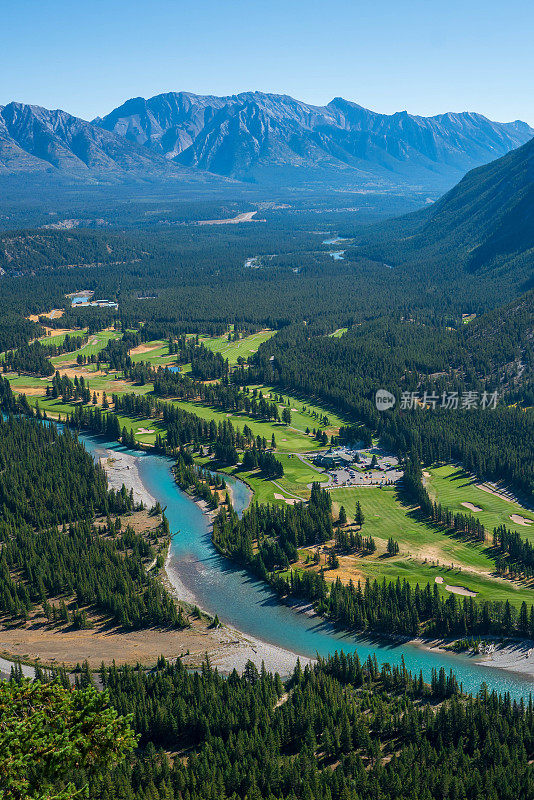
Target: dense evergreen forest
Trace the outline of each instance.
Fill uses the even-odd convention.
[[[59,432],[55,425],[37,424],[32,420],[18,417],[0,418],[0,523],[15,527],[22,522],[40,529],[56,524],[90,518],[96,514],[123,513],[132,509],[133,504],[129,496],[122,491],[108,490],[107,481],[103,467],[95,464],[85,449],[69,431]]]
[[[278,405],[258,397],[250,386],[258,382],[326,400],[349,419],[340,437],[378,434],[386,447],[400,454],[406,467],[404,489],[434,522],[474,538],[484,534],[474,518],[432,504],[421,482],[421,464],[458,461],[482,478],[503,481],[532,500],[534,493],[533,291],[514,297],[527,286],[528,261],[515,264],[518,274],[452,271],[451,278],[421,264],[409,270],[389,267],[376,250],[361,249],[360,224],[347,209],[347,198],[295,209],[260,209],[265,222],[222,229],[185,224],[199,217],[196,202],[175,206],[156,224],[146,220],[168,199],[130,207],[107,200],[106,220],[122,221],[124,230],[7,230],[0,239],[0,348],[4,369],[52,378],[51,394],[77,403],[64,432],[37,420],[24,397],[16,401],[6,379],[0,385],[0,609],[8,623],[19,624],[41,607],[50,624],[87,627],[96,614],[125,628],[186,624],[181,612],[147,567],[169,535],[164,523],[153,539],[134,533],[120,517],[134,508],[127,491],[109,491],[105,476],[76,439],[75,430],[84,426],[133,446],[136,437],[119,422],[119,413],[161,419],[167,432],[156,439],[157,450],[176,457],[175,476],[179,486],[202,496],[216,512],[213,535],[215,546],[268,581],[281,596],[308,597],[320,613],[348,629],[417,635],[534,635],[534,607],[439,595],[437,586],[412,587],[406,582],[328,583],[323,570],[294,570],[298,547],[336,540],[345,547],[371,553],[375,543],[361,532],[351,538],[333,530],[330,496],[315,484],[309,504],[275,507],[254,505],[239,519],[228,502],[220,502],[225,483],[194,465],[192,453],[209,454],[221,465],[240,465],[279,478],[282,467],[266,441],[225,421],[218,425],[171,405],[165,397],[196,398],[223,411],[244,411],[257,419],[277,419]],[[78,787],[91,780],[90,797],[104,800],[530,800],[534,795],[534,709],[485,692],[466,699],[453,675],[433,674],[430,686],[401,668],[382,667],[341,654],[303,670],[298,666],[287,684],[249,664],[242,676],[223,678],[207,664],[197,674],[161,659],[154,669],[102,667],[100,678],[118,712],[132,715],[141,746],[120,767],[104,766],[96,776],[74,766],[71,777]],[[154,382],[154,394],[113,396],[114,409],[91,407],[88,386],[55,374],[49,358],[74,346],[70,337],[58,348],[35,343],[46,326],[87,329],[86,337],[113,324],[124,333],[91,359],[122,371],[137,384]],[[232,325],[241,334],[271,327],[278,333],[237,369],[186,334],[223,334]],[[530,576],[534,568],[533,545],[503,526],[494,530],[495,563],[500,574]],[[130,348],[153,339],[168,340],[178,363],[191,363],[191,377],[132,362]],[[72,308],[68,294],[84,289],[117,302],[120,308]],[[336,232],[349,237],[343,258],[334,261],[324,240]],[[374,398],[379,387],[396,394],[395,409],[379,413]],[[242,207],[204,204],[204,219],[234,213]],[[62,308],[63,316],[31,322],[28,316]],[[498,392],[497,407],[480,408],[481,397]],[[93,680],[87,667],[76,680],[83,689]],[[47,225],[48,216],[32,211],[32,225]],[[477,407],[462,404],[464,395],[477,395]],[[80,199],[72,196],[72,213],[81,211]],[[413,393],[427,401],[402,404]],[[329,336],[340,327],[349,329],[340,337]],[[87,225],[106,225],[95,217]],[[9,218],[23,220],[22,210]]]
[[[87,611],[100,613],[125,629],[157,625],[185,627],[186,623],[182,613],[157,578],[147,574],[146,565],[155,555],[155,550],[144,537],[127,527],[122,532],[119,525],[110,521],[94,526],[87,520],[58,530],[54,528],[37,531],[23,524],[13,527],[2,526],[2,554],[0,562],[0,610],[14,620],[25,620],[35,606],[41,606],[49,623],[70,624],[75,628],[91,627]]]
[[[148,574],[146,567],[155,557],[160,536],[168,539],[168,530],[164,523],[160,534],[156,533],[151,543],[127,526],[122,530],[119,516],[134,510],[133,495],[125,490],[109,490],[105,473],[68,429],[59,434],[56,426],[23,417],[9,415],[0,419],[0,610],[13,620],[26,619],[35,606],[41,606],[49,622],[88,626],[87,609],[103,614],[125,628],[152,625],[186,625],[182,613],[157,578]],[[4,409],[15,401],[4,383]],[[96,515],[104,519],[97,526],[93,521]]]
[[[475,698],[463,696],[453,675],[434,672],[428,685],[402,667],[379,666],[372,658],[362,665],[356,657],[340,653],[303,670],[299,663],[287,683],[249,663],[241,676],[235,671],[226,679],[206,663],[200,671],[190,674],[179,660],[173,665],[162,658],[149,673],[138,667],[102,667],[99,676],[119,714],[133,714],[133,728],[140,736],[140,748],[116,768],[100,769],[95,776],[80,770],[67,773],[78,787],[88,779],[93,800],[346,800],[435,800],[527,800],[534,794],[534,711],[531,705],[490,694],[484,686]],[[82,688],[91,682],[90,672],[82,670],[77,684]]]

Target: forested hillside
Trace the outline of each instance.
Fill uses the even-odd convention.
[[[108,490],[106,475],[69,430],[59,433],[55,425],[42,423],[28,418],[8,416],[0,419],[0,613],[7,615],[3,622],[25,619],[36,605],[41,605],[49,623],[71,624],[78,628],[89,626],[88,614],[97,611],[125,628],[152,625],[185,625],[182,613],[157,578],[147,575],[146,564],[155,558],[160,536],[164,541],[169,531],[163,530],[149,541],[126,526],[123,531],[119,518],[112,522],[110,515],[126,514],[134,509],[133,496],[123,488],[119,491]],[[12,394],[2,381],[4,389],[3,410],[15,410]],[[95,515],[105,518],[98,526],[94,524]]]
[[[141,734],[140,748],[125,764],[90,777],[90,796],[96,800],[206,800],[258,800],[269,797],[275,800],[332,800],[368,800],[460,799],[525,800],[534,793],[533,755],[534,715],[531,707],[489,694],[484,687],[475,699],[462,696],[454,676],[434,672],[430,686],[403,668],[384,666],[381,671],[372,659],[362,665],[356,656],[335,655],[311,668],[298,665],[287,684],[249,663],[241,676],[235,671],[226,679],[206,664],[199,673],[190,674],[179,660],[174,665],[161,658],[156,669],[146,673],[138,668],[103,668],[100,675],[112,701],[121,713],[133,713],[134,729]],[[78,786],[85,780],[84,770],[71,773]]]
[[[476,292],[476,286],[491,280],[505,280],[520,291],[532,288],[534,257],[534,138],[523,146],[502,157],[468,173],[456,186],[433,205],[412,215],[386,223],[371,230],[362,237],[359,252],[364,252],[372,258],[381,258],[408,273],[422,272],[428,281],[438,287],[442,282],[451,283],[458,288],[467,281]]]

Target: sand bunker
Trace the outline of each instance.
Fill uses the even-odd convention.
[[[477,593],[470,590],[464,587],[459,586],[445,585],[444,587],[446,591],[459,595],[467,597],[476,597]],[[441,576],[436,576],[435,583],[440,584],[444,584],[444,578]]]
[[[293,505],[301,501],[298,500],[296,499],[286,499],[285,502],[289,505]]]
[[[516,514],[511,514],[510,518],[515,524],[523,526],[528,526],[534,524],[534,521],[530,519],[525,518],[520,515]]]
[[[446,585],[445,587],[446,591],[462,596],[475,598],[477,595],[477,593],[467,589],[464,587]]]
[[[274,493],[274,498],[278,500],[284,500],[286,499],[284,495],[278,493]]]
[[[153,429],[140,428],[137,430],[137,434],[141,435],[144,434],[150,434],[155,433],[155,430]]]
[[[482,508],[479,507],[471,503],[467,502],[461,502],[461,505],[466,508],[476,513],[482,511]]]

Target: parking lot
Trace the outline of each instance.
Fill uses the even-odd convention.
[[[398,458],[385,452],[376,446],[363,450],[349,450],[349,448],[339,448],[338,452],[348,454],[354,458],[354,464],[339,465],[324,471],[329,477],[329,482],[323,485],[327,487],[373,486],[393,484],[398,482],[403,477],[403,472],[399,465]]]
[[[361,472],[350,469],[338,469],[327,471],[330,478],[328,485],[337,487],[348,486],[369,486],[396,483],[402,478],[403,472],[398,469],[376,470]]]

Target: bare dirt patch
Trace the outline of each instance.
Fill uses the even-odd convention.
[[[78,365],[69,358],[68,360],[56,362],[56,368],[61,374],[73,379],[75,377],[79,378],[83,375],[84,379],[90,379],[95,377],[104,376],[106,373],[102,370],[95,370],[90,367],[86,367]]]
[[[0,624],[0,651],[10,656],[33,660],[38,659],[47,664],[65,664],[72,667],[86,659],[92,667],[98,667],[101,662],[109,663],[115,660],[117,664],[132,663],[153,664],[161,654],[174,658],[189,653],[188,659],[201,661],[205,653],[219,648],[229,640],[223,631],[209,630],[206,622],[193,622],[191,629],[180,630],[168,629],[145,629],[126,632],[117,627],[111,627],[104,622],[95,624],[95,628],[87,630],[76,630],[48,625],[44,616],[35,614],[24,626],[10,627]]]
[[[334,581],[339,577],[343,584],[348,584],[351,580],[356,584],[360,581],[363,585],[365,582],[365,575],[359,570],[353,557],[340,557],[340,567],[335,570],[325,570],[325,579]]]
[[[73,329],[69,329],[65,328],[64,329],[58,328],[51,328],[45,325],[45,330],[47,331],[47,335],[44,339],[48,338],[48,334],[51,337],[63,335],[67,335],[71,336],[77,333],[77,331]]]
[[[38,387],[20,384],[13,388],[16,393],[24,394],[28,396],[44,396],[43,387],[37,386]]]
[[[51,319],[57,319],[62,317],[64,313],[64,309],[52,309],[51,311],[37,315],[35,314],[28,317],[29,321],[38,322],[39,320],[39,316],[44,317]]]
[[[245,212],[237,215],[233,218],[222,219],[206,220],[201,220],[196,222],[196,224],[201,225],[212,225],[233,224],[237,224],[241,223],[254,221],[253,219],[257,212],[256,210],[251,212]]]
[[[150,345],[142,344],[135,347],[130,350],[130,355],[132,356],[144,354],[151,352],[160,348],[162,344]]]

